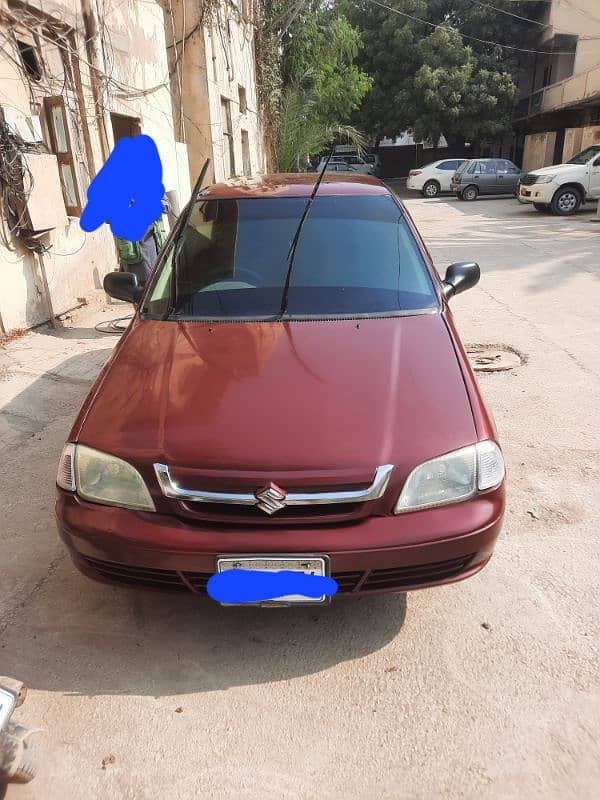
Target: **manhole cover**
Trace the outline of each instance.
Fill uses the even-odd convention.
[[[524,359],[518,351],[506,345],[484,344],[472,344],[466,346],[466,351],[472,367],[475,371],[486,372],[506,371],[519,367],[524,363]]]

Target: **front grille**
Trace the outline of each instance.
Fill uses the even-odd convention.
[[[461,573],[468,565],[473,558],[473,554],[459,558],[426,564],[373,570],[366,577],[359,591],[373,591],[389,589],[401,589],[405,587],[431,583],[451,578]]]
[[[362,503],[342,503],[322,505],[288,506],[270,516],[255,506],[249,506],[206,503],[179,503],[179,515],[190,521],[267,527],[281,525],[299,524],[306,526],[312,523],[317,524],[345,522],[364,517],[368,513],[370,504]]]
[[[534,185],[538,181],[538,176],[531,174],[527,174],[522,176],[520,180],[521,185],[528,186]]]
[[[460,558],[426,564],[362,571],[334,572],[331,576],[338,582],[338,594],[347,594],[359,592],[400,591],[409,587],[424,585],[452,578],[461,573],[473,559],[474,553]],[[83,563],[108,580],[120,583],[132,584],[170,591],[191,592],[206,595],[206,585],[212,574],[141,567],[134,567],[87,557],[79,556]]]

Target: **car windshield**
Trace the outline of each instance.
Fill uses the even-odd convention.
[[[288,252],[307,201],[305,197],[202,200],[196,203],[185,229],[173,240],[153,278],[141,313],[160,318],[211,320],[220,319],[271,319],[279,314],[288,265]],[[379,316],[438,308],[438,300],[426,264],[400,208],[391,196],[355,196],[317,196],[306,219],[297,245],[289,290],[287,317]]]
[[[580,165],[584,165],[588,163],[594,156],[600,154],[600,145],[596,145],[587,148],[572,158],[567,163],[571,164]]]
[[[463,173],[466,169],[468,165],[472,163],[471,161],[467,160],[468,161],[463,161],[458,167],[456,171],[456,173]]]

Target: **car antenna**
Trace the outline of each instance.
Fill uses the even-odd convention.
[[[203,187],[203,183],[210,163],[210,158],[207,158],[195,184],[189,200],[176,224],[171,237],[175,239],[185,227],[191,215],[194,206]],[[177,253],[174,254],[168,307],[162,316],[161,321],[168,319],[175,310],[177,300],[176,273],[177,264],[176,257]]]
[[[287,261],[288,266],[281,301],[280,309],[276,320],[281,320],[287,310],[290,284],[295,254],[302,229],[325,173],[334,151],[333,146],[329,153],[321,171],[316,181],[310,196],[306,204],[293,238],[288,252]]]

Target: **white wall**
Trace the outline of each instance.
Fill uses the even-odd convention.
[[[254,47],[254,27],[241,17],[241,4],[222,3],[220,11],[213,23],[205,28],[205,45],[211,124],[216,181],[223,181],[230,177],[226,169],[227,160],[221,121],[221,98],[227,98],[230,102],[234,147],[235,173],[241,176],[243,172],[242,140],[241,131],[248,131],[252,174],[263,174],[266,167],[265,160],[264,137],[258,111]],[[238,86],[243,86],[246,90],[247,109],[244,114],[240,111]]]
[[[142,133],[152,137],[156,143],[163,166],[163,180],[166,191],[178,190],[181,207],[188,201],[190,193],[189,173],[185,146],[178,146],[175,142],[164,26],[165,20],[161,6],[152,0],[108,0],[105,4],[105,22],[109,33],[105,45],[107,69],[117,81],[123,84],[122,92],[116,86],[109,97],[109,111],[140,119]],[[139,89],[153,90],[137,97]]]
[[[174,138],[162,9],[152,0],[109,0],[99,4],[104,13],[106,70],[112,79],[107,104],[110,111],[140,118],[142,132],[151,135],[157,144],[163,165],[165,189],[178,191],[181,207],[188,200],[190,193],[189,170],[185,145],[177,144]],[[103,276],[117,265],[113,239],[107,224],[91,234],[83,234],[77,217],[70,217],[67,224],[52,231],[47,240],[52,249],[43,256],[55,314],[76,306],[78,300],[101,288]],[[75,0],[34,0],[36,4],[55,19],[69,23],[76,31],[86,118],[90,133],[91,159],[87,156],[78,102],[72,93],[69,101],[69,123],[72,145],[78,171],[83,206],[89,181],[103,164],[103,158],[91,89],[91,83],[80,4]],[[18,246],[14,252],[0,245],[0,318],[5,331],[30,327],[49,319],[38,257]],[[0,54],[0,103],[26,116],[31,115],[30,88],[20,68],[18,52],[6,53],[13,45],[8,29],[2,23],[0,33],[6,39]],[[52,67],[50,89],[33,86],[34,93],[63,95],[64,77],[60,53],[54,45],[43,42],[42,55]]]

